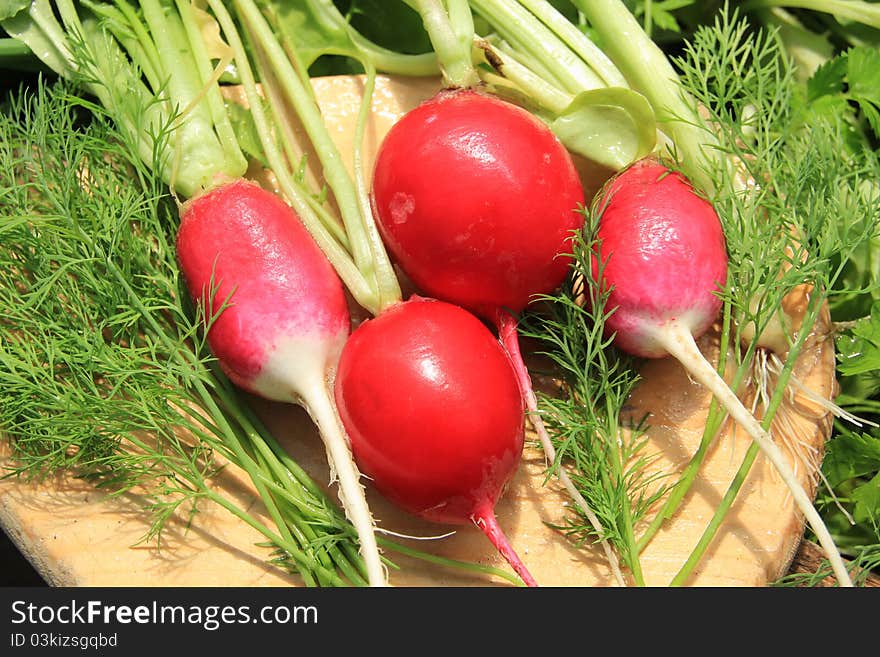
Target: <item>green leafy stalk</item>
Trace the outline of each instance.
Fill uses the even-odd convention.
[[[60,22],[48,0],[39,0],[2,19],[2,24],[9,34],[27,44],[53,71],[82,85],[99,99],[103,107],[114,114],[121,127],[129,132],[129,141],[138,144],[142,157],[148,161],[155,141],[149,138],[176,117],[180,117],[180,124],[163,145],[163,155],[158,164],[165,182],[188,198],[226,179],[240,177],[246,171],[246,161],[235,140],[215,84],[211,85],[209,53],[188,40],[195,30],[187,30],[177,12],[168,12],[157,0],[144,2],[145,26],[125,0],[119,0],[119,11],[109,14],[106,10],[95,14],[67,0],[56,1]],[[131,49],[132,58],[113,36],[114,31],[127,35],[123,42]],[[84,2],[82,7],[95,6]]]
[[[235,54],[235,59],[247,98],[252,118],[265,156],[283,191],[358,303],[374,314],[400,299],[399,285],[370,213],[366,213],[356,185],[349,174],[313,99],[308,76],[296,70],[289,54],[283,50],[273,35],[271,28],[253,2],[236,2],[234,6],[251,44],[271,114],[267,113],[247,51],[233,19],[221,3],[211,2],[212,7]],[[285,101],[291,103],[311,142],[318,152],[323,174],[340,206],[350,252],[330,231],[297,180],[276,141],[280,137],[283,141],[290,138],[288,133],[274,131],[272,117],[279,121],[286,117]]]
[[[473,62],[472,51],[475,31],[472,16],[466,0],[406,0],[408,4],[418,11],[438,59],[445,87],[450,88],[472,88],[480,81]]]
[[[858,0],[749,0],[743,4],[743,11],[747,11],[777,7],[803,9],[830,14],[840,21],[852,21],[864,24],[880,30],[880,7],[877,3]]]
[[[620,68],[589,38],[550,3],[543,0],[519,0],[515,2],[503,2],[499,0],[470,0],[471,7],[490,27],[491,31],[478,41],[488,65],[479,69],[482,78],[493,92],[525,105],[546,122],[568,149],[615,172],[653,151],[658,139],[655,111],[646,96],[631,87]]]
[[[671,137],[671,147],[686,174],[693,183],[708,193],[712,192],[712,182],[708,173],[718,166],[714,150],[715,141],[712,131],[705,129],[699,119],[696,105],[680,82],[677,73],[666,55],[644,30],[622,0],[572,0],[573,4],[582,12],[597,36],[600,46],[620,70],[632,88],[642,94],[648,99],[656,114],[658,126]]]

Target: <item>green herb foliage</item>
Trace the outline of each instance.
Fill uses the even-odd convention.
[[[604,334],[605,319],[614,311],[606,305],[609,290],[602,290],[589,273],[592,254],[601,251],[601,245],[585,236],[595,233],[600,211],[595,208],[587,212],[587,230],[572,241],[575,264],[571,274],[558,294],[543,297],[542,312],[526,316],[522,334],[538,341],[538,351],[553,363],[561,387],[557,394],[542,397],[542,416],[555,444],[557,459],[548,472],[548,477],[556,468],[572,466],[572,479],[602,524],[602,530],[599,534],[575,504],[565,526],[558,527],[577,543],[588,544],[597,539],[606,539],[613,545],[638,584],[643,582],[638,556],[639,550],[635,527],[650,508],[665,492],[662,473],[652,475],[645,472],[653,457],[646,450],[647,443],[642,418],[622,416],[622,410],[639,379],[633,360],[610,346],[612,337]]]
[[[217,368],[201,337],[206,322],[185,305],[172,243],[177,219],[176,206],[161,180],[99,109],[74,95],[66,84],[17,93],[0,117],[0,327],[0,429],[9,439],[14,455],[7,475],[32,479],[64,470],[92,480],[113,495],[134,491],[145,498],[153,519],[145,538],[161,538],[166,522],[176,514],[193,515],[205,499],[217,503],[257,529],[278,552],[283,567],[300,573],[307,584],[363,583],[355,536],[341,512],[281,451]],[[244,468],[265,496],[273,527],[258,513],[239,507],[209,486],[223,460]]]

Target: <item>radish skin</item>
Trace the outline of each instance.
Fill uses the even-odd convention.
[[[606,306],[614,311],[606,321],[606,333],[613,334],[616,347],[638,357],[659,358],[670,355],[678,360],[694,378],[711,392],[735,421],[746,430],[778,472],[790,490],[794,500],[825,550],[836,577],[842,586],[853,586],[848,572],[829,532],[778,446],[703,355],[695,341],[715,322],[722,301],[717,294],[727,281],[727,255],[721,223],[712,205],[697,193],[683,176],[651,158],[637,162],[611,179],[599,196],[598,253],[593,254],[592,277],[597,281],[602,260],[600,284],[609,292]]]
[[[347,439],[332,403],[330,390],[336,367],[351,328],[348,308],[340,279],[291,208],[277,196],[251,182],[238,180],[215,188],[183,204],[176,251],[190,296],[205,309],[208,343],[221,368],[237,386],[268,399],[302,405],[315,421],[327,451],[331,472],[338,478],[340,499],[347,515],[357,531],[370,585],[385,586],[387,579],[376,542],[373,523]]]
[[[334,388],[338,410],[351,439],[353,453],[362,470],[380,493],[403,510],[433,522],[477,525],[528,586],[537,583],[512,548],[497,523],[493,510],[518,466],[524,442],[524,414],[518,384],[504,350],[486,326],[472,314],[453,304],[415,296],[362,323],[350,336],[341,358]]]
[[[539,413],[531,379],[520,352],[515,313],[519,313],[537,296],[557,289],[571,268],[567,242],[583,225],[583,188],[570,154],[547,127],[527,111],[491,95],[467,88],[443,90],[402,117],[385,136],[377,156],[371,198],[383,238],[397,262],[421,292],[460,305],[493,323],[514,367],[531,423],[550,462],[557,454]],[[603,530],[598,518],[578,492],[564,468],[557,469],[557,477],[600,536]],[[625,585],[617,558],[606,541],[601,541],[617,583]]]

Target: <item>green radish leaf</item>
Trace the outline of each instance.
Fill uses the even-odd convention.
[[[192,12],[198,24],[203,44],[208,55],[213,59],[224,61],[231,61],[233,58],[233,50],[226,42],[222,35],[220,26],[216,19],[203,8],[193,5]]]
[[[823,470],[831,487],[837,487],[843,482],[873,474],[880,470],[880,439],[869,434],[848,432],[838,434],[829,444],[827,454],[823,463]]]
[[[337,22],[331,18],[332,14],[321,7],[321,0],[312,0],[305,2],[294,3],[286,2],[272,2],[264,8],[271,12],[267,17],[279,32],[280,37],[295,44],[295,49],[289,49],[295,56],[302,71],[307,71],[322,55],[341,55],[357,58],[357,50],[350,37],[347,24],[341,19]]]
[[[855,375],[880,370],[880,303],[875,303],[872,309],[870,318],[866,318],[856,323],[852,330],[853,339],[849,341],[842,340],[838,341],[839,356],[839,372],[845,376]]]
[[[880,105],[880,51],[867,47],[858,47],[850,49],[846,58],[847,70],[847,77],[850,88],[850,92],[854,97],[867,99]]]
[[[853,509],[853,517],[857,524],[864,525],[872,525],[877,526],[880,515],[880,474],[878,474],[870,480],[858,486],[852,491],[851,496],[855,503]]]
[[[31,4],[30,0],[0,0],[0,22],[15,16],[20,12],[28,8]]]
[[[651,152],[656,144],[656,125],[654,113],[650,104],[644,96],[629,89],[617,87],[610,87],[581,92],[560,115],[551,122],[551,129],[569,150],[579,154],[596,163],[618,170]]]
[[[847,66],[846,56],[841,56],[829,60],[821,65],[817,69],[807,82],[807,98],[809,102],[813,102],[823,97],[830,96],[835,96],[843,92]]]
[[[867,47],[860,47],[849,50],[847,57],[847,78],[849,85],[849,94],[858,104],[865,118],[868,122],[874,134],[880,136],[880,51]]]
[[[430,40],[418,13],[404,2],[397,0],[353,0],[347,3],[336,1],[354,29],[378,45],[403,53],[417,54],[432,50]]]

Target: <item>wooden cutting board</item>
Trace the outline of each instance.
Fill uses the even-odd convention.
[[[192,524],[170,523],[161,544],[140,542],[147,528],[141,500],[134,496],[108,498],[87,484],[64,475],[38,485],[10,479],[0,481],[0,523],[49,584],[71,586],[270,586],[298,584],[297,578],[266,564],[270,553],[258,545],[264,538],[222,510],[205,505]],[[698,586],[762,586],[786,572],[803,536],[804,524],[783,483],[762,457],[758,458],[735,504],[688,584]],[[527,444],[523,462],[497,510],[499,521],[516,549],[540,584],[550,586],[609,586],[615,584],[600,548],[577,548],[553,527],[565,519],[567,499],[555,483],[544,484],[542,452]],[[673,475],[683,468],[698,445],[707,416],[709,395],[669,358],[644,363],[643,380],[629,401],[634,414],[649,413],[648,452],[656,457],[650,469]],[[740,464],[750,439],[727,425],[712,446],[703,467],[683,505],[645,549],[642,561],[647,585],[666,586],[691,551]],[[382,529],[425,539],[400,541],[445,556],[508,568],[479,530],[436,525],[402,514],[368,488],[369,501]],[[803,393],[791,394],[779,412],[773,430],[809,492],[815,492],[814,465],[820,461],[831,424],[827,411]],[[319,483],[329,480],[323,447],[306,414],[299,408],[252,399],[280,441]],[[396,79],[381,77],[378,81],[364,148],[368,166],[384,134],[398,117],[440,88],[437,79]],[[363,80],[357,76],[314,79],[316,95],[342,153],[350,153]],[[825,317],[794,369],[799,381],[821,399],[833,399],[836,392],[833,344],[826,336],[829,320]],[[502,579],[465,573],[388,553],[401,568],[391,572],[391,583],[399,586],[510,585]],[[245,477],[229,468],[214,484],[258,514],[261,507]],[[608,174],[579,162],[586,189],[590,195]],[[700,340],[701,349],[711,358],[717,357],[717,334],[712,331]]]

